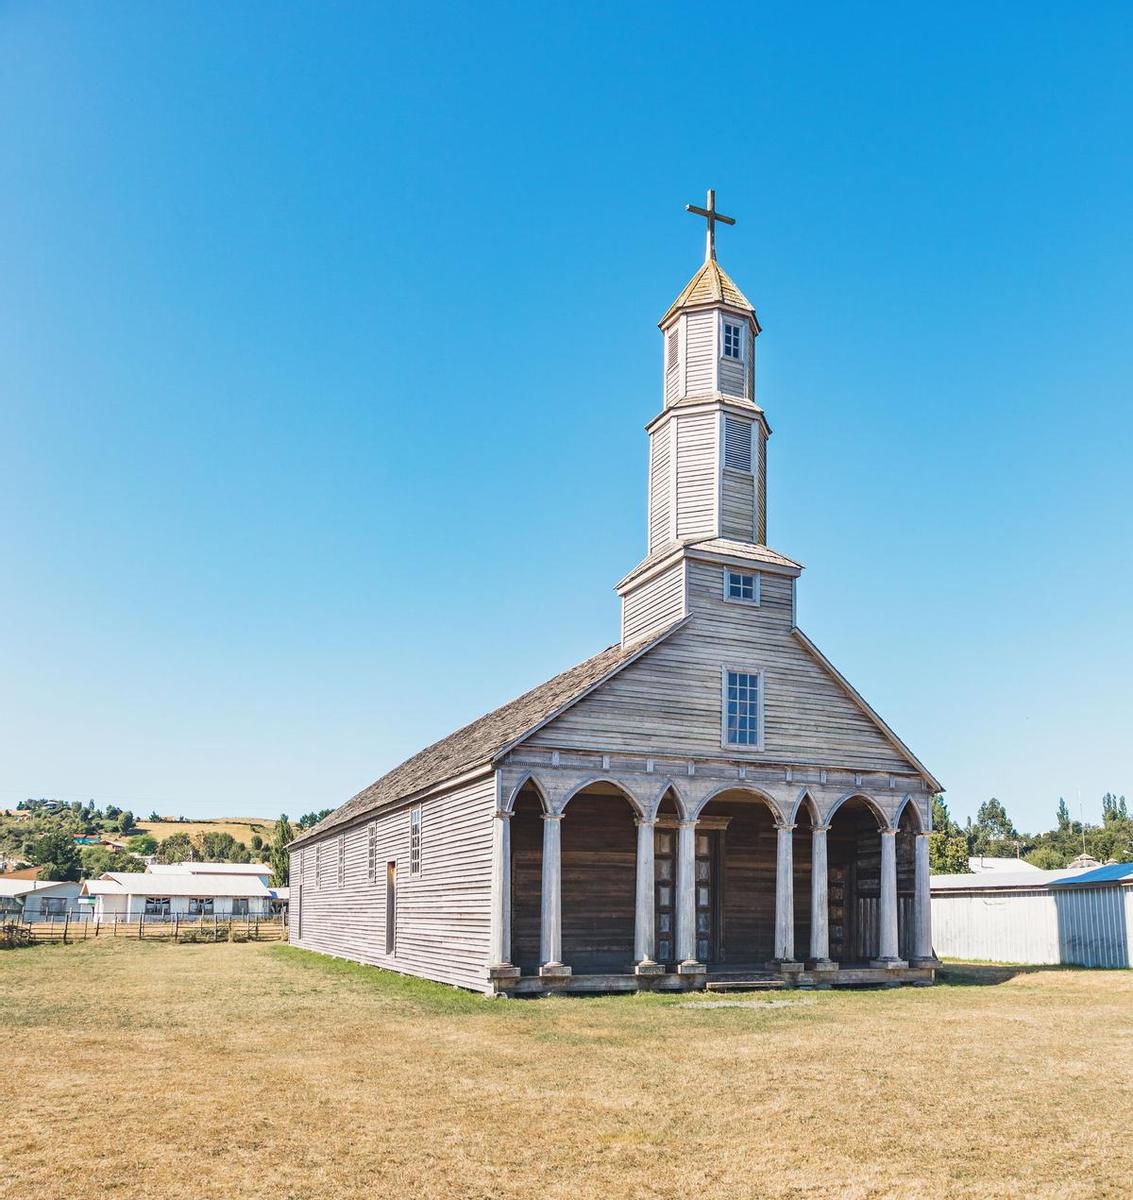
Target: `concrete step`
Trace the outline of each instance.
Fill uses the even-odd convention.
[[[776,976],[764,976],[741,978],[711,978],[706,982],[705,989],[710,992],[760,991],[781,990],[785,988],[784,980]]]

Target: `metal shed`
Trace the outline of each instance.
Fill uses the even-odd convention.
[[[1116,864],[1082,872],[1036,871],[982,875],[943,875],[931,877],[934,944],[938,956],[971,960],[1116,968],[1133,966],[1133,864]]]

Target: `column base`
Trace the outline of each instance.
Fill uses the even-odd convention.
[[[570,967],[559,962],[548,962],[541,965],[539,969],[539,976],[543,979],[549,982],[557,980],[566,980],[571,976],[572,972]]]
[[[879,958],[869,961],[869,967],[877,969],[899,970],[908,968],[908,962],[895,957],[893,958]]]
[[[910,966],[936,969],[940,969],[943,965],[939,959],[934,956],[926,957],[914,957],[909,960]]]
[[[703,975],[707,973],[705,965],[694,960],[690,960],[681,961],[677,966],[676,971],[678,975],[683,977]]]
[[[657,977],[665,974],[665,969],[663,965],[658,963],[651,959],[643,959],[634,965],[634,974],[639,977]]]
[[[506,984],[519,980],[521,973],[520,969],[508,963],[502,963],[489,966],[489,979],[497,983]]]
[[[807,970],[819,973],[828,973],[837,972],[839,968],[839,964],[833,960],[824,958],[822,959],[812,959],[807,961]]]

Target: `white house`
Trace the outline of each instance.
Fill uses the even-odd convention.
[[[247,874],[153,872],[107,872],[97,879],[84,881],[81,895],[95,899],[93,918],[97,923],[120,918],[135,920],[140,916],[156,920],[167,919],[175,915],[186,917],[207,916],[270,916],[272,911],[273,893],[259,877]]]
[[[62,917],[69,911],[74,912],[80,889],[79,882],[61,881],[46,881],[18,878],[0,879],[0,914],[5,919],[15,919],[23,921],[41,921],[55,916]]]

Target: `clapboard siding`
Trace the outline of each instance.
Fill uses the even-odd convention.
[[[677,536],[681,538],[701,535],[705,538],[716,534],[716,509],[718,418],[713,412],[680,417],[675,423],[677,478]]]
[[[411,876],[409,862],[409,806],[375,819],[377,878],[369,880],[369,821],[311,844],[291,855],[292,883],[302,882],[302,921],[292,921],[291,940],[296,946],[472,989],[487,991],[491,894],[492,816],[495,799],[495,779],[491,777],[422,802],[421,871]],[[386,955],[386,870],[389,862],[397,862],[397,895],[396,944],[394,954]],[[346,842],[346,878],[343,887],[338,882],[338,844],[341,836]],[[324,847],[321,885],[314,883],[317,847]]]
[[[749,473],[725,470],[722,477],[722,536],[750,542],[755,540],[755,477]]]
[[[767,544],[766,500],[767,464],[766,443],[767,439],[762,427],[758,427],[757,444],[757,469],[755,502],[756,508],[756,541],[761,544]]]
[[[729,358],[721,357],[719,361],[719,389],[722,393],[744,399],[746,395],[745,362]],[[750,341],[746,328],[743,335],[750,348]],[[749,351],[745,347],[745,354]]]
[[[670,539],[672,484],[670,444],[671,438],[671,424],[664,424],[652,434],[650,440],[649,532],[648,547],[650,554]]]
[[[685,370],[685,395],[706,394],[715,390],[716,338],[717,313],[712,311],[687,314],[684,319],[686,323]]]
[[[626,595],[623,599],[622,641],[626,643],[636,641],[677,620],[685,614],[685,562],[679,561],[668,569]]]
[[[764,573],[760,607],[733,604],[723,600],[722,567],[692,562],[688,592],[693,621],[535,734],[531,743],[556,748],[598,749],[633,753],[672,753],[879,770],[907,770],[910,765],[842,687],[804,648],[791,632],[790,580]],[[761,668],[765,673],[765,746],[762,752],[721,747],[721,667],[726,664]]]

